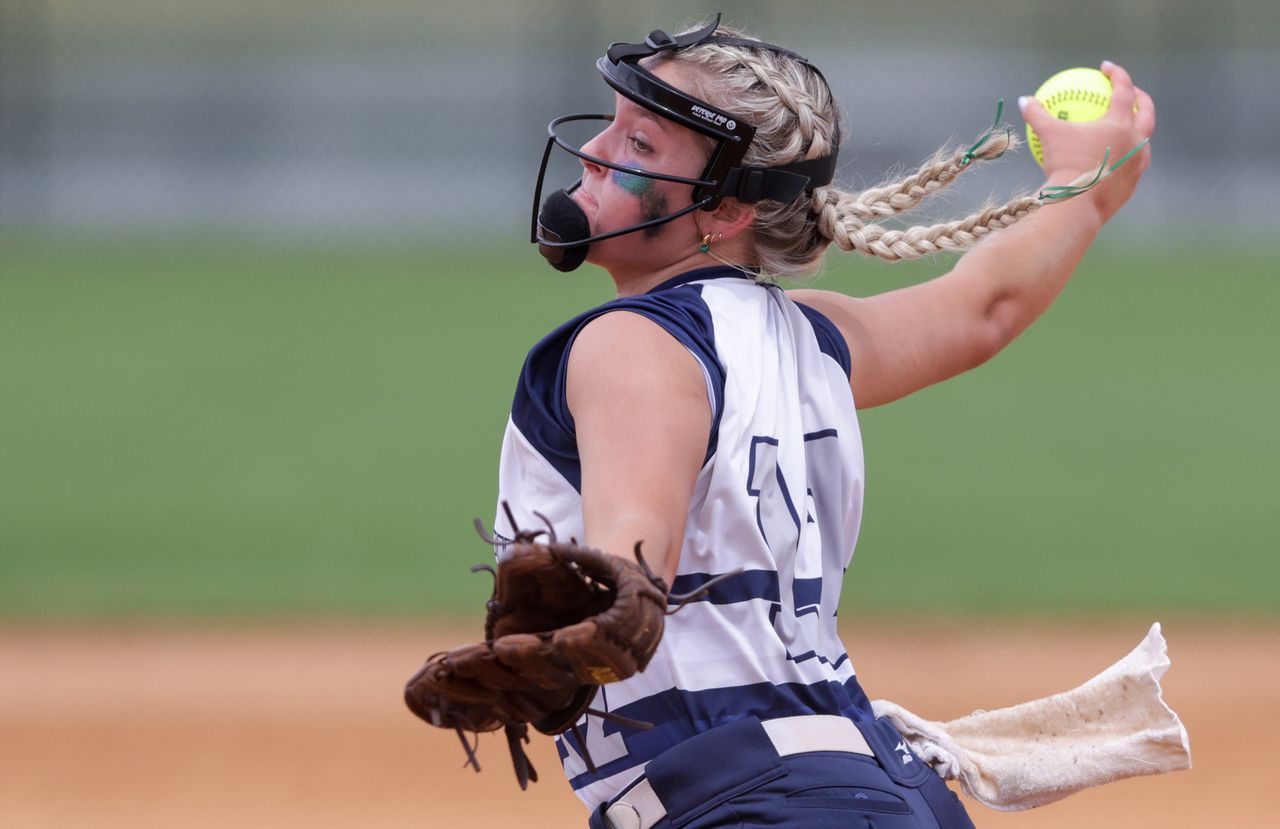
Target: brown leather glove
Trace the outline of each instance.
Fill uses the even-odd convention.
[[[645,669],[660,642],[668,601],[668,587],[646,565],[636,544],[637,563],[573,543],[535,542],[542,532],[518,532],[509,553],[496,569],[494,592],[489,602],[484,641],[433,655],[405,686],[405,701],[412,712],[432,725],[456,730],[468,754],[468,762],[480,770],[465,733],[505,730],[521,788],[538,778],[521,746],[528,741],[527,724],[548,735],[574,729],[601,684],[618,681]]]

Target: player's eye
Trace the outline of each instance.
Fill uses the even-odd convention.
[[[638,135],[633,135],[629,137],[629,142],[637,153],[646,154],[652,151],[652,148],[644,138]]]

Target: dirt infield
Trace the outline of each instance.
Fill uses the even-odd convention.
[[[481,742],[482,775],[465,770],[455,736],[420,725],[405,711],[399,697],[403,681],[429,652],[471,638],[461,630],[345,629],[34,631],[0,631],[0,827],[453,827],[543,829],[585,826],[585,813],[560,776],[548,739],[536,740],[533,755],[544,781],[522,794],[515,785],[503,745],[492,735]],[[1280,629],[1187,622],[1165,625],[1174,664],[1165,681],[1166,697],[1190,728],[1195,770],[1113,784],[1033,812],[1005,815],[972,806],[980,827],[1054,828],[1263,826],[1275,820],[1268,796],[1274,771],[1269,749],[1280,737]],[[939,720],[1072,688],[1130,650],[1146,632],[1144,622],[1085,627],[1015,624],[954,629],[924,625],[903,631],[849,624],[844,634],[869,691]]]

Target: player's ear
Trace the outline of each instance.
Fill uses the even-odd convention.
[[[710,214],[709,220],[700,223],[703,230],[724,239],[729,239],[750,228],[756,219],[756,212],[753,206],[746,204],[734,198],[725,198],[720,203]]]

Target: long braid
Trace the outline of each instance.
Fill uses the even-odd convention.
[[[908,212],[955,182],[976,161],[995,159],[1020,143],[1008,130],[991,129],[972,148],[941,149],[909,176],[858,192],[848,192],[832,184],[816,188],[809,199],[787,203],[765,200],[755,204],[754,243],[756,264],[764,275],[795,277],[814,273],[821,265],[824,252],[834,242],[840,249],[895,262],[942,252],[967,250],[991,232],[1015,223],[1047,203],[1043,197],[1024,195],[957,220],[898,229],[885,228],[875,222]],[[698,67],[692,78],[697,94],[756,125],[756,135],[742,164],[754,166],[774,166],[829,155],[838,134],[839,111],[824,80],[806,64],[778,51],[710,41],[665,57]],[[716,33],[740,40],[751,40],[745,33],[723,26]]]
[[[988,207],[963,219],[924,226],[915,226],[904,229],[890,229],[876,223],[855,228],[842,223],[833,239],[838,248],[891,261],[913,259],[942,252],[966,250],[994,230],[1009,226],[1043,205],[1035,197],[1025,196],[1000,206]]]
[[[920,167],[915,174],[894,183],[861,191],[849,204],[848,211],[868,219],[906,212],[912,209],[953,182],[963,172],[971,167],[970,160],[987,160],[996,158],[1017,147],[1020,141],[1008,131],[994,130],[985,135],[977,146],[969,150],[954,149],[940,150]]]
[[[993,159],[1018,146],[1020,140],[1006,131],[991,131],[974,147],[968,150],[940,150],[913,175],[893,183],[854,193],[848,193],[831,186],[816,189],[809,206],[823,238],[838,241],[838,227],[860,228],[867,222],[907,212],[952,183],[963,172],[972,166],[971,161]]]
[[[1019,196],[999,206],[989,206],[962,219],[901,229],[890,229],[878,224],[862,224],[855,216],[849,215],[838,225],[832,239],[839,248],[890,261],[902,261],[944,252],[960,252],[968,249],[993,231],[1010,226],[1049,203],[1044,194]],[[1101,177],[1094,173],[1083,174],[1071,183],[1070,187],[1085,188],[1104,179],[1108,174],[1105,170]]]

